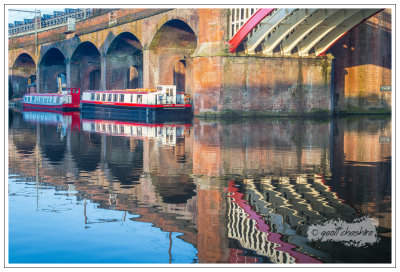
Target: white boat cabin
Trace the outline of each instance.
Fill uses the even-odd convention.
[[[172,85],[159,85],[156,90],[152,89],[133,89],[119,90],[101,91],[103,90],[95,91],[87,91],[83,92],[82,97],[82,101],[105,102],[117,103],[138,104],[154,105],[173,104],[185,104],[185,95],[182,93],[176,93],[176,86]]]
[[[23,102],[26,103],[41,105],[60,105],[64,104],[73,103],[73,97],[71,96],[78,96],[79,94],[79,89],[75,88],[67,88],[69,89],[65,89],[60,93],[32,93],[24,94],[23,98]]]

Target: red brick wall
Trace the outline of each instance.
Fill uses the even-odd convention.
[[[331,48],[331,53],[335,56],[334,67],[335,106],[340,110],[354,111],[355,110],[367,110],[373,108],[378,108],[391,109],[391,92],[380,92],[380,86],[391,86],[391,9],[385,9],[356,27],[348,33]]]
[[[311,59],[287,58],[232,57],[200,57],[194,59],[194,72],[195,114],[200,114],[206,112],[220,112],[225,110],[261,112],[301,113],[322,110],[330,110],[330,83],[331,67],[330,60],[325,58]]]

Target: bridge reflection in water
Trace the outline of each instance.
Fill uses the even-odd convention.
[[[76,196],[62,207],[82,206],[79,218],[84,218],[84,228],[72,234],[77,237],[86,237],[89,231],[100,231],[96,225],[106,223],[132,239],[130,226],[141,223],[151,223],[152,229],[158,229],[165,234],[162,239],[154,233],[153,239],[141,241],[148,247],[165,244],[168,258],[128,255],[127,260],[136,263],[141,257],[143,262],[188,262],[186,245],[193,245],[197,251],[190,262],[209,263],[252,263],[261,262],[284,263],[353,262],[390,262],[391,223],[391,120],[386,118],[343,119],[320,122],[301,120],[277,120],[242,123],[205,122],[194,119],[192,123],[147,124],[130,121],[88,119],[83,116],[42,112],[10,112],[9,133],[9,173],[18,180],[37,183],[37,212],[25,211],[30,218],[39,218],[40,207],[45,210],[51,207],[52,197],[47,195],[46,201],[39,198],[50,188],[55,188],[54,201],[62,195]],[[365,215],[378,218],[381,242],[366,249],[347,248],[340,244],[308,242],[306,233],[308,226],[316,222],[339,218],[348,222]],[[11,245],[26,233],[26,229],[11,224],[10,228],[15,230],[10,237]],[[14,213],[15,201],[21,201],[10,186],[10,215]],[[87,258],[101,258],[113,252],[100,252],[93,247]],[[98,237],[96,243],[106,249],[113,237]],[[19,251],[10,251],[10,256],[20,260],[30,259]],[[34,239],[46,246],[46,233],[39,232]],[[120,219],[108,220],[108,211],[121,212]],[[22,245],[35,251],[35,247],[27,241]],[[118,226],[112,224],[116,221],[133,222]],[[41,222],[43,231],[52,228]],[[57,211],[67,217],[68,209]],[[136,228],[135,235],[146,235]],[[71,263],[77,259],[72,251]],[[8,182],[23,184],[13,179]],[[365,150],[366,142],[370,147],[369,151]],[[24,189],[29,192],[29,184]],[[67,246],[60,242],[60,247]]]

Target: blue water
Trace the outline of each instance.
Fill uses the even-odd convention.
[[[171,250],[169,255],[170,242],[170,232],[165,232],[149,223],[135,221],[138,215],[127,214],[124,221],[125,214],[121,211],[101,209],[95,204],[86,199],[86,225],[84,213],[85,200],[78,201],[73,191],[56,191],[54,187],[48,186],[38,186],[33,182],[27,182],[20,177],[14,176],[9,178],[9,263],[164,263],[176,263],[192,263],[196,261],[197,249],[178,237],[182,234],[174,232],[171,235],[172,241]]]
[[[184,122],[148,124],[126,120],[91,119],[80,113],[53,113],[10,110],[9,115],[8,148],[9,177],[8,181],[8,260],[11,264],[98,264],[239,263],[298,263],[311,259],[327,263],[390,263],[392,251],[391,122],[390,117],[343,118],[328,120],[269,119],[240,122],[225,122],[193,119],[191,123]],[[338,219],[349,222],[365,216],[375,218],[379,223],[379,241],[367,247],[349,247],[341,242],[311,242],[307,235],[307,227],[322,220]],[[281,242],[270,240],[269,232],[257,227],[258,222],[255,218],[263,219],[263,224],[281,237]],[[282,243],[290,244],[294,250],[283,250]]]

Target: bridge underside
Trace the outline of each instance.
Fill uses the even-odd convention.
[[[323,54],[340,38],[357,25],[373,15],[380,11],[380,9],[273,9],[260,9],[252,16],[254,17],[264,10],[269,11],[264,13],[265,18],[260,22],[251,22],[252,18],[233,36],[230,42],[231,48],[231,52],[234,52],[239,45],[237,40],[243,38],[243,48],[246,54],[254,54],[259,53],[270,56],[275,55],[291,56],[289,55],[305,56],[312,55],[319,56]],[[245,39],[242,32],[249,33]]]

